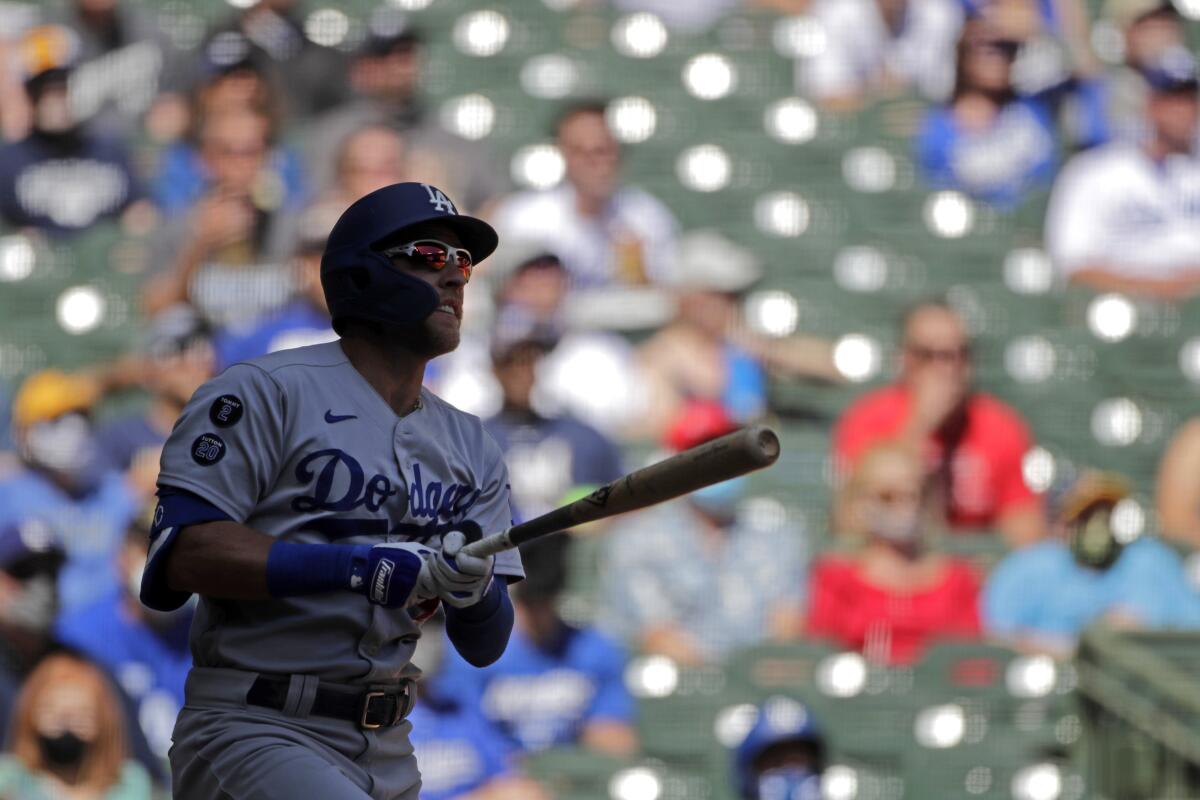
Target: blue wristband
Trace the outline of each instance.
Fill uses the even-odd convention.
[[[272,545],[268,557],[266,575],[268,591],[274,597],[283,597],[315,594],[354,588],[352,578],[357,568],[361,569],[371,548],[369,545],[303,544],[278,541]]]
[[[495,580],[487,595],[476,605],[462,609],[446,607],[446,632],[458,653],[469,663],[477,667],[483,667],[495,662],[505,651],[514,624],[514,611],[503,577]]]

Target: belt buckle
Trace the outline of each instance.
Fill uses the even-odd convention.
[[[362,710],[359,722],[361,728],[369,730],[374,730],[383,727],[385,723],[379,722],[372,722],[368,720],[371,712],[371,704],[374,699],[387,697],[387,693],[382,691],[368,691],[363,696]]]

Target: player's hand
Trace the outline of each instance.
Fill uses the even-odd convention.
[[[370,603],[390,608],[401,608],[431,599],[436,595],[422,591],[420,585],[427,565],[434,557],[435,551],[423,545],[411,542],[378,544],[367,549],[361,563],[356,563],[351,576],[351,589],[365,594]]]
[[[494,555],[481,558],[463,554],[461,550],[467,541],[467,537],[462,531],[453,531],[444,535],[441,550],[427,560],[423,569],[419,587],[420,594],[434,594],[448,605],[458,608],[464,608],[478,603],[490,589],[494,567]]]

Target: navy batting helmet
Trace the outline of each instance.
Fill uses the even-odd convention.
[[[417,323],[429,316],[440,302],[436,290],[423,281],[396,269],[389,258],[379,252],[381,246],[402,240],[406,230],[425,223],[438,222],[454,231],[477,264],[491,254],[499,243],[495,229],[482,220],[459,214],[451,200],[439,189],[429,184],[406,182],[390,185],[370,193],[357,200],[341,215],[328,236],[321,262],[321,282],[335,330],[340,332],[343,321],[350,318],[393,324]]]

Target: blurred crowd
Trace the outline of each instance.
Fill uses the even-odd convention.
[[[428,48],[439,46],[393,7],[381,7],[351,50],[315,44],[295,0],[231,3],[225,18],[186,42],[160,25],[159,5],[122,0],[0,4],[0,221],[35,242],[67,242],[105,224],[147,241],[151,254],[139,297],[140,345],[117,358],[69,373],[52,368],[25,375],[12,391],[10,447],[0,453],[0,797],[141,798],[164,794],[164,762],[188,667],[189,609],[162,615],[138,603],[160,447],[194,389],[230,364],[275,350],[334,339],[319,282],[320,255],[331,224],[353,199],[399,180],[428,182],[500,229],[502,249],[479,270],[467,298],[462,347],[430,365],[427,384],[451,402],[481,416],[506,455],[517,517],[531,518],[645,463],[774,415],[771,388],[780,383],[841,385],[831,342],[816,336],[767,336],[746,323],[742,299],[765,275],[753,242],[734,242],[710,229],[684,230],[672,209],[628,174],[603,99],[563,102],[550,133],[566,167],[556,187],[518,190],[487,144],[451,134],[421,96]],[[1118,522],[1132,488],[1127,476],[1081,469],[1040,495],[1028,486],[1022,461],[1035,443],[1025,418],[976,384],[968,325],[943,297],[895,309],[899,347],[892,380],[857,397],[828,427],[830,492],[816,531],[792,513],[765,513],[745,478],[719,484],[672,503],[546,541],[524,553],[528,579],[516,587],[517,628],[505,657],[482,671],[462,663],[429,623],[416,662],[426,671],[413,729],[428,798],[539,798],[545,791],[522,774],[522,756],[565,744],[623,757],[637,752],[637,708],[624,676],[630,654],[658,654],[685,666],[721,663],[739,650],[769,641],[823,640],[885,665],[912,665],[936,639],[988,640],[1066,658],[1087,625],[1200,627],[1200,595],[1181,555],[1200,543],[1200,418],[1181,427],[1161,461],[1154,528],[1131,539]],[[825,46],[796,59],[796,91],[832,114],[853,113],[883,98],[915,93],[927,103],[912,145],[920,180],[1010,212],[1037,192],[1051,192],[1044,241],[1063,282],[1171,304],[1200,289],[1200,176],[1197,69],[1181,10],[1167,0],[1106,0],[1098,23],[1080,0],[612,0],[620,11],[650,11],[683,36],[701,33],[739,6],[815,20]],[[812,723],[765,714],[736,754],[745,798],[769,784],[802,786],[824,757]],[[997,537],[1006,553],[989,572],[939,546],[958,537]],[[1118,67],[1094,52],[1099,41],[1120,52]]]

